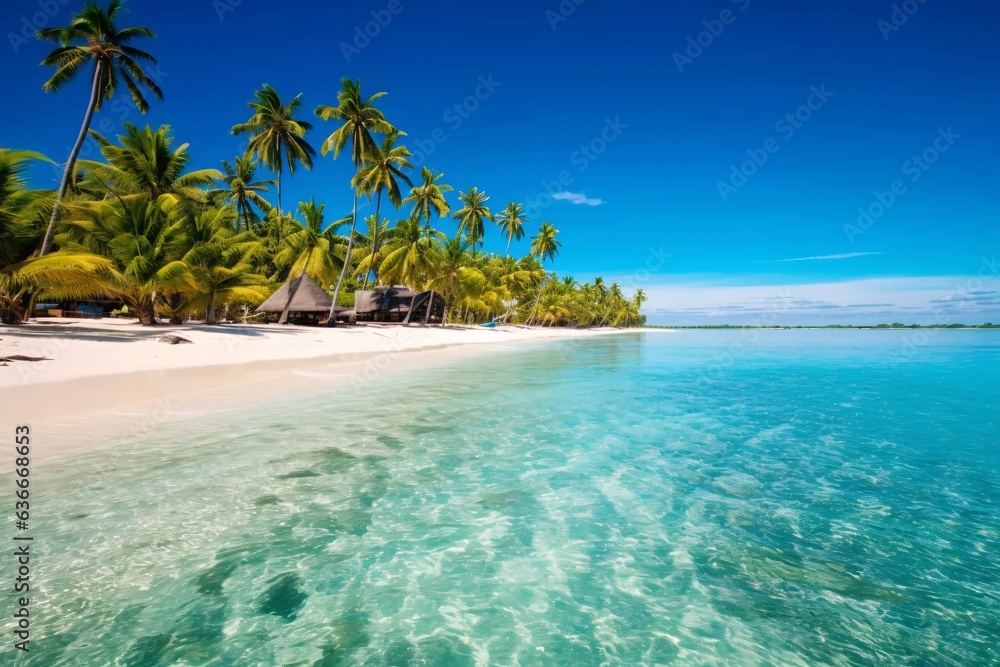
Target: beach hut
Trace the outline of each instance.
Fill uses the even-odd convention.
[[[355,291],[355,310],[350,313],[358,321],[394,323],[441,323],[444,319],[446,301],[439,293],[427,291],[419,293],[406,286],[388,286],[365,291]]]
[[[295,314],[308,321],[325,321],[329,315],[332,302],[332,297],[307,275],[303,274],[288,281],[256,309],[256,313],[280,313],[279,324],[287,323],[290,314]],[[338,311],[346,309],[338,308]]]

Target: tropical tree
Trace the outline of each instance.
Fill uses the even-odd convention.
[[[484,192],[479,191],[476,187],[471,187],[468,193],[460,192],[459,199],[464,206],[451,216],[459,221],[459,234],[464,230],[472,251],[473,258],[475,258],[477,243],[481,243],[485,233],[485,220],[494,221],[494,216],[485,203],[490,199]]]
[[[36,249],[37,238],[33,239],[31,219],[40,213],[41,206],[48,197],[49,191],[31,190],[26,189],[26,174],[29,163],[33,160],[48,161],[43,155],[32,151],[0,149],[0,265],[5,265],[25,258]]]
[[[206,310],[206,324],[215,324],[217,320],[216,307],[221,303],[260,303],[268,297],[267,281],[265,277],[254,272],[252,258],[260,244],[254,233],[234,231],[236,212],[229,207],[204,210],[190,221],[190,229],[186,230],[185,241],[191,245],[182,259],[190,268],[194,285],[189,302],[191,309]]]
[[[412,187],[411,179],[401,170],[413,168],[407,158],[412,156],[409,150],[403,146],[396,146],[396,140],[405,134],[392,129],[386,134],[381,147],[375,146],[364,160],[364,167],[359,170],[354,179],[353,184],[357,190],[368,193],[375,192],[377,201],[374,219],[379,221],[382,192],[387,192],[391,203],[397,210],[403,201],[399,185],[399,180]],[[379,238],[377,234],[371,237],[371,254],[365,274],[363,289],[367,289],[369,269],[375,267],[374,256]],[[379,277],[375,273],[376,284]]]
[[[254,230],[261,222],[261,216],[256,213],[255,208],[265,215],[272,210],[271,204],[262,195],[272,184],[276,185],[276,180],[254,181],[258,161],[250,156],[236,156],[232,164],[224,160],[222,162],[225,173],[221,180],[226,186],[209,192],[212,199],[218,203],[231,207],[238,213],[235,223],[237,229],[241,220],[246,231]]]
[[[95,0],[89,0],[80,13],[73,15],[67,27],[42,29],[38,33],[38,38],[57,42],[61,44],[42,61],[42,65],[57,67],[56,71],[43,86],[44,92],[56,92],[73,79],[86,64],[93,63],[90,97],[80,131],[67,160],[40,252],[42,257],[50,251],[55,225],[60,216],[60,207],[64,198],[79,154],[89,129],[94,112],[101,108],[103,100],[111,100],[118,87],[118,81],[124,81],[133,102],[141,113],[145,114],[149,107],[142,88],[148,89],[158,99],[164,98],[161,89],[143,70],[140,62],[156,64],[155,57],[131,45],[134,39],[156,37],[150,29],[143,27],[118,28],[115,19],[124,6],[120,0],[111,0],[106,10],[101,8]]]
[[[307,274],[320,285],[329,285],[338,274],[345,262],[336,255],[336,248],[343,240],[335,235],[336,229],[346,223],[345,219],[324,227],[325,222],[324,215],[325,204],[317,204],[314,199],[307,202],[300,202],[299,209],[305,220],[296,230],[285,236],[274,259],[275,264],[282,269],[286,277]]]
[[[178,258],[177,250],[183,223],[183,207],[170,200],[154,202],[134,197],[88,203],[72,209],[75,218],[64,221],[59,240],[61,249],[75,253],[90,253],[110,260],[113,276],[108,282],[107,293],[122,299],[136,312],[142,324],[150,325],[158,323],[155,310],[159,296],[165,291],[181,291],[194,286],[189,266]]]
[[[544,221],[541,225],[539,233],[533,238],[530,250],[532,254],[538,257],[543,263],[546,259],[553,260],[562,244],[556,238],[558,231],[554,226]]]
[[[31,313],[31,295],[43,292],[49,297],[59,299],[71,299],[91,297],[104,293],[109,261],[94,256],[55,252],[42,257],[31,257],[42,240],[48,215],[46,211],[52,200],[52,191],[26,189],[25,176],[28,164],[33,160],[49,160],[40,154],[29,151],[0,149],[0,323],[15,324]]]
[[[295,96],[288,104],[284,104],[273,87],[265,83],[262,89],[255,92],[255,99],[247,104],[254,112],[247,122],[233,126],[231,133],[236,136],[247,134],[251,136],[246,151],[247,155],[254,155],[277,176],[277,210],[281,213],[281,178],[286,166],[290,177],[294,175],[297,164],[301,164],[307,169],[312,169],[315,150],[304,138],[312,126],[309,122],[296,119],[295,114],[301,107],[300,94]]]
[[[356,248],[351,262],[356,262],[356,272],[366,277],[361,289],[367,289],[367,278],[370,273],[378,277],[385,250],[390,234],[390,219],[384,218],[376,224],[374,214],[364,218],[366,232],[355,231],[356,244],[365,246]],[[368,245],[373,248],[375,252],[369,252]]]
[[[432,229],[429,237],[418,220],[411,218],[398,221],[391,233],[384,249],[385,256],[380,269],[384,284],[406,284],[418,289],[423,289],[431,277],[435,276],[441,261],[436,242],[445,239],[444,235]]]
[[[522,205],[511,201],[504,210],[497,215],[495,222],[500,228],[503,234],[507,239],[507,244],[505,252],[505,257],[509,257],[509,253],[510,245],[512,240],[520,240],[525,234],[525,226],[530,223],[524,216]]]
[[[373,104],[375,100],[385,95],[384,92],[377,93],[366,100],[361,95],[359,80],[353,81],[343,77],[337,106],[321,105],[316,108],[314,113],[325,121],[332,119],[342,121],[341,126],[330,135],[321,146],[321,155],[326,156],[332,149],[335,160],[346,145],[351,143],[351,156],[356,172],[355,181],[362,168],[366,158],[377,147],[372,132],[390,134],[396,129],[386,121],[382,113]],[[354,198],[350,232],[346,257],[350,258],[352,253],[357,214],[357,200],[360,193],[365,192],[354,182],[352,186],[354,190]],[[339,298],[339,293],[349,266],[349,262],[345,262],[334,290],[334,297],[328,322],[331,326],[335,325],[335,311]]]
[[[429,239],[431,230],[430,223],[433,214],[442,217],[451,211],[443,193],[451,191],[452,186],[438,183],[444,174],[436,174],[425,165],[421,170],[422,184],[413,188],[409,196],[402,202],[415,204],[413,215],[419,222],[422,218],[425,222],[425,234]]]
[[[148,126],[139,128],[129,123],[124,123],[125,134],[118,137],[121,145],[115,145],[97,132],[90,132],[98,143],[106,163],[80,159],[79,166],[88,172],[84,179],[90,187],[114,196],[140,195],[148,201],[155,201],[164,195],[186,203],[204,203],[208,200],[205,188],[212,186],[215,180],[222,178],[222,173],[214,169],[205,169],[183,173],[189,159],[187,142],[172,150],[173,139],[169,125],[163,125],[154,131]]]

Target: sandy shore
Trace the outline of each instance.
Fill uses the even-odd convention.
[[[143,327],[129,320],[42,319],[27,325],[0,328],[0,357],[15,355],[47,358],[39,362],[15,361],[0,367],[0,402],[4,407],[0,427],[13,433],[13,424],[28,423],[46,447],[35,456],[62,456],[121,439],[122,434],[138,437],[162,424],[217,409],[246,404],[247,400],[332,386],[343,392],[361,391],[366,383],[395,372],[536,342],[561,340],[567,343],[622,330],[574,330],[507,327],[408,327],[375,325],[328,328],[268,325],[182,326]],[[191,344],[167,344],[161,338],[179,335]]]

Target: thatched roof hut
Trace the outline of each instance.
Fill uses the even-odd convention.
[[[332,297],[307,275],[303,274],[288,281],[255,310],[259,313],[278,313],[282,314],[281,324],[287,317],[288,313],[295,313],[317,315],[328,315],[332,304]]]
[[[359,321],[391,322],[402,323],[429,322],[440,323],[444,320],[445,301],[442,295],[436,292],[426,292],[418,293],[406,286],[393,286],[389,287],[378,287],[373,290],[355,292],[355,309],[351,314]]]

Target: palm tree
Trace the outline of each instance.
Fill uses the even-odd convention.
[[[453,214],[453,219],[459,220],[459,233],[465,231],[472,250],[472,255],[475,259],[477,243],[482,241],[485,231],[484,220],[494,221],[494,216],[485,203],[490,199],[484,192],[480,192],[476,187],[472,187],[468,193],[459,192],[459,200],[464,204],[463,208]]]
[[[206,324],[215,324],[217,305],[234,301],[259,303],[267,297],[266,277],[254,273],[251,256],[260,244],[251,232],[238,233],[234,231],[236,213],[231,207],[206,209],[191,220],[186,240],[191,246],[182,259],[190,268],[195,286],[189,308],[199,310],[204,308],[206,315]]]
[[[426,236],[430,237],[430,221],[433,214],[443,217],[450,212],[450,207],[444,197],[444,192],[452,191],[452,186],[438,183],[444,174],[436,174],[425,165],[421,171],[422,183],[411,190],[410,196],[405,199],[403,203],[414,203],[414,216],[417,220],[424,219]]]
[[[286,164],[291,177],[294,173],[296,165],[300,163],[307,169],[311,169],[315,150],[303,137],[312,127],[311,123],[294,118],[295,113],[301,108],[300,94],[295,96],[287,105],[283,104],[276,90],[265,82],[262,89],[255,92],[255,100],[247,104],[255,112],[246,123],[234,125],[231,131],[233,135],[250,134],[251,138],[246,151],[248,155],[255,154],[260,161],[277,175],[277,210],[281,213],[281,178]]]
[[[0,148],[0,266],[27,258],[37,247],[37,237],[33,239],[28,223],[49,193],[45,191],[29,190],[25,188],[28,163],[32,160],[49,161],[42,154],[24,150],[12,150]]]
[[[329,285],[342,267],[342,263],[336,255],[335,250],[341,239],[335,235],[335,229],[346,223],[346,219],[324,227],[325,222],[324,215],[325,204],[317,204],[314,199],[308,202],[300,202],[299,209],[305,220],[296,230],[285,236],[274,259],[276,265],[287,269],[286,277],[307,274],[321,285]]]
[[[49,252],[56,223],[60,215],[60,206],[65,196],[76,161],[90,126],[94,112],[100,109],[103,101],[112,99],[120,79],[124,81],[133,102],[141,113],[145,114],[149,107],[140,86],[150,90],[158,100],[164,98],[161,89],[143,70],[138,60],[156,65],[155,57],[128,44],[135,38],[154,38],[154,33],[146,27],[118,28],[114,20],[124,4],[118,0],[111,0],[106,11],[101,9],[95,0],[89,0],[81,11],[73,16],[68,26],[61,28],[44,28],[37,33],[39,38],[57,42],[61,45],[50,53],[40,64],[57,67],[56,72],[43,86],[44,92],[57,92],[63,85],[72,80],[83,66],[90,62],[94,63],[90,97],[82,126],[66,163],[40,253],[41,257]]]
[[[421,290],[436,273],[441,262],[435,241],[442,241],[445,237],[439,232],[431,230],[429,237],[422,228],[419,221],[413,218],[398,221],[389,238],[384,249],[385,256],[381,266],[381,273],[386,284],[405,284]]]
[[[378,277],[380,266],[384,257],[384,250],[390,234],[390,219],[384,218],[376,224],[375,215],[365,217],[364,222],[367,230],[366,234],[356,230],[356,238],[359,243],[372,246],[374,252],[367,254],[367,247],[363,256],[358,256],[356,269],[358,273],[366,276],[366,280],[362,288],[367,290],[367,275],[371,273]],[[359,255],[359,249],[355,249],[354,254]]]
[[[507,205],[506,209],[497,215],[496,219],[496,223],[508,240],[504,258],[509,257],[509,249],[512,240],[519,240],[524,236],[525,232],[524,228],[529,222],[523,215],[523,208],[521,204],[512,202]]]
[[[533,238],[530,250],[532,254],[539,257],[543,263],[546,259],[553,260],[562,244],[556,238],[558,231],[554,226],[544,221],[541,225],[539,233]]]
[[[402,201],[400,188],[397,179],[412,187],[412,181],[400,170],[413,168],[407,158],[411,156],[410,151],[403,146],[396,146],[395,142],[403,133],[394,130],[387,133],[380,148],[375,146],[365,160],[365,166],[355,175],[354,184],[361,191],[378,193],[374,219],[379,221],[382,192],[386,191],[393,206],[398,209]],[[372,245],[371,256],[368,263],[369,268],[373,268],[378,236],[376,235],[371,238]],[[366,270],[363,289],[367,289],[369,271]],[[377,285],[377,273],[375,279]]]
[[[382,113],[374,107],[373,102],[387,93],[380,92],[363,101],[360,90],[360,82],[342,78],[342,87],[338,94],[338,106],[319,105],[313,112],[325,121],[333,119],[343,121],[342,125],[325,140],[321,147],[321,155],[326,156],[332,149],[335,160],[350,141],[352,160],[356,171],[355,182],[361,172],[364,161],[377,147],[372,131],[388,135],[396,129],[386,121]],[[359,193],[359,184],[352,182],[354,193],[354,199],[351,228],[346,256],[349,260],[352,252],[357,214],[357,201]],[[346,260],[334,290],[334,296],[328,324],[334,327],[336,318],[335,312],[340,290],[350,262]]]
[[[259,224],[261,219],[254,210],[255,206],[264,216],[272,210],[271,204],[260,194],[267,191],[269,185],[276,184],[276,180],[254,181],[258,161],[251,156],[236,156],[233,165],[223,159],[225,174],[221,179],[227,187],[211,191],[210,194],[215,200],[236,210],[237,218],[235,225],[238,230],[240,220],[242,219],[246,231],[251,231],[253,227]]]
[[[110,259],[115,279],[107,292],[122,299],[135,310],[142,324],[148,325],[157,324],[155,309],[160,295],[165,291],[180,291],[194,287],[189,265],[179,259],[176,250],[182,233],[183,207],[170,200],[153,202],[140,198],[118,199],[89,203],[79,207],[79,216],[65,222],[59,245],[65,250],[77,253],[90,253]]]
[[[206,169],[183,173],[189,158],[186,143],[172,150],[173,139],[168,125],[163,125],[154,132],[148,125],[141,129],[129,123],[124,123],[125,134],[118,137],[122,145],[117,146],[96,132],[91,131],[107,163],[80,159],[79,166],[89,172],[84,178],[95,190],[118,196],[139,195],[151,202],[167,195],[185,202],[203,203],[208,200],[204,188],[214,184],[214,180],[222,178],[222,173],[214,169]]]
[[[44,235],[47,207],[51,202],[53,191],[26,190],[25,173],[30,160],[50,161],[40,154],[29,151],[0,149],[0,322],[13,325],[32,314],[32,295],[42,291],[56,299],[75,299],[95,296],[105,293],[105,276],[111,264],[106,260],[89,255],[55,252],[42,257],[31,257],[39,245]]]

